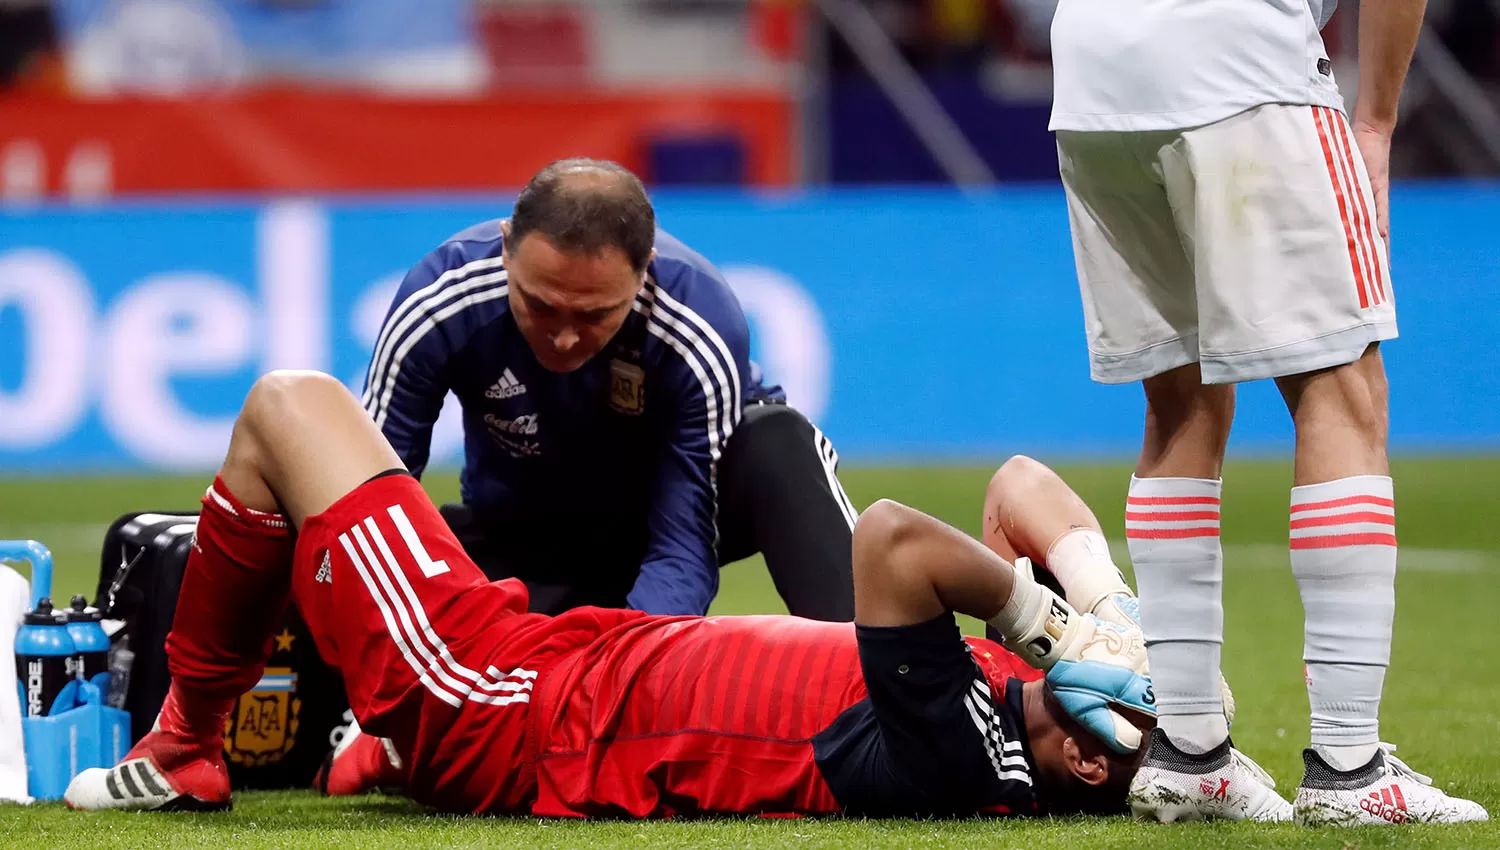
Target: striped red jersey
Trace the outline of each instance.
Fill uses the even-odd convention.
[[[854,626],[779,616],[650,619],[624,624],[559,663],[539,686],[534,718],[538,737],[536,814],[551,816],[666,816],[695,812],[776,813],[840,812],[840,808],[814,761],[813,740],[841,714],[866,698]],[[1038,679],[1042,675],[995,642],[969,637],[971,651],[990,686],[996,710],[1011,710],[1005,691],[1014,681]],[[1024,730],[1024,721],[1016,716],[1010,725]]]

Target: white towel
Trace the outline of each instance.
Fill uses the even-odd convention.
[[[28,804],[33,800],[27,793],[27,775],[15,663],[15,637],[29,602],[29,582],[11,567],[0,564],[0,800]]]

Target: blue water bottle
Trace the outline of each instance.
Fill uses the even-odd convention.
[[[53,611],[50,599],[41,598],[34,609],[26,613],[16,638],[16,665],[23,717],[37,717],[58,714],[74,707],[78,700],[78,681],[75,675],[73,660],[76,650],[65,621],[59,613]]]
[[[88,606],[86,598],[82,595],[75,595],[66,614],[68,631],[74,644],[73,668],[82,681],[98,689],[101,695],[108,695],[110,682],[109,662],[110,640],[102,625],[102,612],[96,607]],[[80,697],[79,702],[91,701]]]

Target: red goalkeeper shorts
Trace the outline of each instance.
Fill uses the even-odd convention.
[[[488,582],[464,551],[417,481],[404,473],[379,476],[353,490],[321,514],[308,518],[299,532],[293,572],[293,595],[325,661],[342,673],[353,713],[367,733],[392,739],[407,763],[409,791],[415,798],[449,811],[491,811],[524,809],[535,795],[534,741],[529,710],[536,678],[564,653],[585,644],[618,623],[644,616],[632,611],[580,609],[556,618],[527,613],[528,593],[519,580]]]

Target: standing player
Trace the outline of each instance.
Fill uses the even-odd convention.
[[[1052,26],[1055,91],[1053,115],[1082,291],[1094,379],[1108,383],[1143,381],[1147,405],[1144,445],[1127,501],[1127,527],[1161,717],[1130,799],[1137,815],[1161,819],[1248,816],[1241,803],[1257,782],[1227,759],[1228,735],[1217,688],[1222,637],[1220,514],[1221,467],[1234,410],[1234,383],[1275,377],[1296,427],[1295,484],[1291,494],[1291,561],[1306,614],[1305,647],[1312,741],[1296,803],[1297,819],[1306,825],[1483,820],[1483,808],[1432,789],[1381,750],[1377,709],[1390,652],[1396,560],[1393,490],[1387,463],[1387,386],[1378,344],[1397,335],[1386,242],[1388,153],[1398,99],[1421,23],[1424,0],[1365,2],[1360,19],[1360,92],[1351,129],[1319,32],[1333,11],[1334,0],[1062,0]],[[1204,777],[1228,781],[1226,796]]]
[[[294,598],[324,659],[343,674],[352,709],[365,730],[393,739],[412,796],[449,811],[647,817],[693,812],[848,812],[875,816],[1121,810],[1143,735],[1128,718],[1151,713],[1140,632],[1084,615],[971,538],[901,505],[880,502],[862,517],[853,541],[857,626],[792,617],[660,617],[619,609],[579,608],[555,617],[528,612],[525,586],[515,579],[488,583],[353,397],[330,376],[281,372],[258,381],[239,416],[224,466],[206,495],[167,648],[173,683],[155,727],[116,767],[79,773],[65,795],[70,806],[87,809],[224,808],[231,798],[221,740],[230,706],[261,677],[285,603]],[[1017,651],[960,636],[952,611],[985,618]]]
[[[846,621],[854,615],[848,541],[856,515],[835,474],[837,457],[827,439],[772,387],[765,387],[749,361],[749,330],[739,302],[714,265],[657,227],[653,207],[639,179],[616,163],[565,159],[540,170],[520,193],[510,219],[481,222],[447,240],[411,269],[397,292],[372,356],[364,397],[366,408],[412,474],[420,477],[427,464],[433,425],[449,392],[462,404],[465,447],[461,504],[443,506],[443,514],[471,557],[490,578],[518,577],[528,585],[533,610],[554,614],[579,605],[633,608],[655,614],[705,614],[716,592],[720,566],[761,551],[789,611],[802,617]]]

